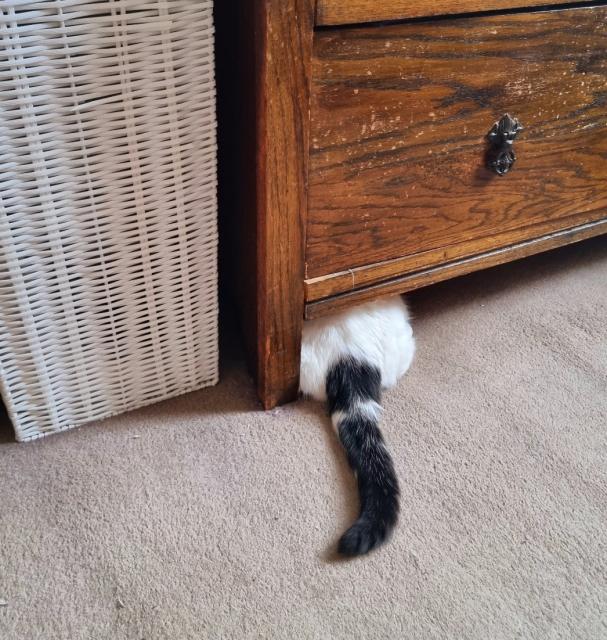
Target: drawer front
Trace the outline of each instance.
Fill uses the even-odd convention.
[[[358,285],[340,273],[370,264],[384,279],[398,274],[389,267],[393,260],[399,273],[418,270],[597,220],[607,216],[607,8],[602,7],[472,18],[455,18],[449,21],[320,31],[316,34],[312,73],[311,137],[306,255],[307,282],[335,276],[336,287],[320,287],[324,296]],[[506,112],[518,118],[524,127],[515,143],[517,162],[506,176],[497,176],[486,168],[487,135],[493,123]],[[308,286],[308,299],[314,299],[313,287]]]
[[[316,11],[316,24],[320,26],[354,24],[403,19],[408,18],[467,13],[484,11],[503,10],[525,7],[530,5],[535,7],[549,5],[567,4],[568,0],[507,0],[435,0],[431,3],[426,0],[318,0]]]

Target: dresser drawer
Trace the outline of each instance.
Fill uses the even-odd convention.
[[[405,274],[604,219],[607,209],[607,7],[597,7],[319,31],[315,34],[312,61],[311,118],[305,260],[306,298],[311,301]],[[487,135],[494,122],[507,112],[519,119],[524,128],[514,143],[517,160],[509,174],[500,177],[486,167]]]

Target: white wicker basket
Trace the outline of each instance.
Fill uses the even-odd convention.
[[[19,440],[28,440],[209,385],[217,380],[216,143],[212,0],[41,0],[0,0],[0,389]]]

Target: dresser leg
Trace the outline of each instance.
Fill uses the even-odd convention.
[[[232,282],[245,335],[251,368],[256,378],[257,392],[265,409],[296,399],[298,393],[301,338],[304,313],[304,273],[310,114],[310,80],[315,0],[244,0],[236,3],[222,2],[222,10],[217,9],[219,41],[225,45],[218,51],[225,60],[223,99],[227,103],[221,128],[225,166],[238,168],[233,174],[227,171],[222,184],[223,198],[233,205],[223,207],[224,265],[234,272]]]
[[[256,119],[257,153],[256,160],[257,252],[258,276],[257,289],[258,353],[257,380],[259,398],[266,409],[296,399],[298,391],[301,338],[304,311],[304,252],[307,203],[307,170],[309,150],[309,124],[310,74],[314,13],[314,0],[255,0],[256,66]]]
[[[303,303],[298,314],[290,316],[288,311],[295,311],[291,304],[289,309],[276,308],[268,311],[265,322],[261,327],[259,338],[259,357],[257,377],[257,389],[260,400],[265,410],[294,400],[298,397],[301,338],[303,315]]]

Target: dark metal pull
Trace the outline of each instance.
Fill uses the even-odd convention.
[[[511,169],[516,160],[516,155],[513,148],[513,143],[519,133],[523,128],[519,121],[506,113],[501,119],[494,124],[487,137],[491,146],[487,154],[487,167],[502,177]]]

